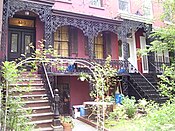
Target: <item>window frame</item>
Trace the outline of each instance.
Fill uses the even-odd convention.
[[[130,13],[130,1],[128,0],[118,0],[118,8],[119,12],[126,13]],[[128,10],[127,11],[120,9],[120,2],[123,2],[121,1],[129,3],[128,4]]]
[[[146,0],[148,1],[144,1],[143,6],[143,10],[144,16],[152,18],[153,16],[153,5],[151,0]],[[145,9],[149,10],[147,9],[149,9],[150,13],[149,15],[145,15]],[[147,6],[146,5],[146,4],[150,6],[149,7]],[[145,3],[148,2],[150,3]]]
[[[90,7],[102,8],[104,4],[103,2],[105,1],[102,0],[90,0]],[[94,1],[98,2],[99,1],[101,3],[95,3],[95,4],[92,2],[96,2]],[[98,4],[99,4],[99,5],[98,6]]]
[[[99,59],[103,59],[104,57],[104,46],[103,33],[99,33],[97,37],[94,37],[94,58]],[[95,53],[97,52],[96,49],[97,49],[96,46],[101,46],[102,48],[102,53],[101,51],[102,55],[101,53],[102,57],[100,58],[98,54],[99,53]],[[100,45],[98,41],[99,41],[99,36],[100,37],[103,37],[101,38],[100,39],[102,39],[102,43]],[[101,36],[101,35],[102,35],[103,36]],[[99,52],[99,51],[98,50],[98,52]]]
[[[70,37],[69,39],[70,36],[69,31],[69,27],[67,26],[62,26],[60,27],[59,27],[55,33],[54,33],[54,50],[56,50],[58,55],[60,55],[62,57],[69,57],[70,55]],[[61,48],[62,44],[62,43],[66,42],[67,42],[68,49],[67,50],[67,55],[62,54],[63,49]],[[63,28],[68,28],[66,29],[67,31],[66,35],[67,33],[67,40],[62,40],[62,34],[65,34],[63,32]],[[59,44],[57,46],[59,47],[55,47],[57,45],[55,43],[57,42]],[[59,38],[56,40],[55,37]],[[55,34],[56,33],[58,32],[58,34]],[[55,35],[59,35],[57,36],[55,36]]]

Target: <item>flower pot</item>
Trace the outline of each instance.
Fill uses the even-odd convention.
[[[72,131],[72,125],[69,123],[62,123],[63,126],[63,130],[66,131]]]
[[[84,77],[80,77],[81,82],[82,81],[85,81],[86,78]]]

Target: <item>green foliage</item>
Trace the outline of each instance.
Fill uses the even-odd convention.
[[[160,107],[156,107],[158,108],[151,111],[148,113],[147,118],[146,116],[143,120],[145,123],[143,127],[141,127],[145,130],[149,130],[152,131],[156,130],[157,131],[168,131],[175,130],[175,102],[171,102],[173,103],[166,103],[162,106]],[[153,107],[151,108],[153,109]]]
[[[162,94],[169,97],[170,99],[174,99],[175,95],[175,87],[174,89],[175,85],[175,64],[173,64],[169,67],[170,66],[165,66],[164,64],[163,69],[164,70],[163,74],[158,76],[161,80],[159,84],[160,86],[161,91],[162,89]]]
[[[123,106],[118,107],[113,111],[115,112],[110,113],[110,117],[109,118],[106,122],[106,126],[109,128],[111,128],[111,131],[119,130],[134,131],[174,131],[175,129],[175,100],[166,103],[161,106],[152,101],[151,101],[139,100],[141,101],[145,101],[141,104],[135,104],[138,108],[144,108],[145,112],[146,111],[145,115],[142,115],[137,113],[136,115],[140,117],[136,117],[133,119],[125,119],[127,118],[125,113],[126,113],[125,107]],[[128,105],[134,105],[132,104],[125,104]],[[128,97],[127,100],[128,101],[129,101]],[[125,117],[121,117],[124,116],[126,116]],[[134,103],[134,99],[133,102]]]
[[[128,117],[129,118],[133,118],[134,117],[137,110],[136,99],[133,97],[132,96],[130,100],[127,96],[125,98],[124,96],[122,103],[124,107],[126,114]]]
[[[102,97],[106,96],[104,95],[109,95],[109,88],[112,86],[114,86],[117,80],[116,81],[117,70],[112,67],[110,63],[111,62],[111,58],[112,57],[108,56],[105,61],[104,65],[101,65],[97,63],[94,63],[94,67],[91,69],[92,75],[86,74],[87,73],[82,73],[80,74],[80,78],[84,78],[92,84],[94,88],[93,89],[90,94],[91,97],[97,99],[102,100]]]
[[[117,106],[116,109],[112,110],[114,111],[110,113],[109,116],[108,120],[111,121],[111,120],[120,121],[122,119],[126,119],[127,118],[126,111],[124,107],[125,106]]]
[[[19,91],[20,89],[21,88],[16,86],[14,87],[10,86],[10,84],[14,84],[18,82],[17,77],[18,79],[19,75],[23,70],[18,70],[17,67],[16,62],[12,62],[4,61],[3,64],[1,72],[2,73],[3,81],[1,81],[2,88],[3,88],[6,93],[5,95],[4,93],[4,98],[2,102],[3,103],[0,113],[2,126],[4,130],[11,130],[20,131],[24,130],[25,131],[29,131],[33,129],[33,125],[27,125],[27,122],[29,122],[30,118],[26,117],[26,115],[30,114],[30,111],[22,110],[22,109],[24,106],[20,97],[13,97],[13,91],[14,89]]]
[[[66,123],[71,125],[72,129],[74,127],[73,118],[69,116],[60,116],[60,121],[62,124]]]
[[[152,52],[161,53],[168,51],[172,54],[173,54],[171,59],[170,57],[171,64],[170,62],[171,65],[167,66],[168,65],[163,65],[162,69],[164,71],[162,75],[159,75],[160,80],[159,87],[163,94],[164,95],[170,97],[170,99],[173,99],[175,95],[175,82],[174,84],[175,78],[175,60],[174,56],[175,46],[175,24],[174,26],[175,20],[175,0],[167,0],[163,1],[163,6],[164,10],[162,18],[165,19],[165,18],[172,22],[171,24],[168,24],[161,28],[159,28],[155,30],[153,30],[152,34],[149,36],[155,40],[152,43],[151,41],[151,45],[149,49],[139,50],[138,54],[140,54],[144,55],[144,53]]]
[[[31,110],[23,110],[24,104],[23,105],[22,101],[20,97],[16,97],[14,98],[10,96],[9,97],[7,105],[8,106],[7,115],[7,128],[8,130],[23,131],[21,130],[26,131],[31,131],[33,129],[33,125],[29,125],[27,124],[30,120],[30,118],[25,115],[31,114]]]
[[[5,81],[9,83],[9,84],[12,83],[16,82],[16,78],[18,77],[18,69],[16,67],[16,63],[14,62],[10,62],[6,61],[1,63],[3,64],[1,72],[3,77]]]
[[[175,0],[164,0],[163,2],[163,6],[164,10],[163,15],[161,17],[163,20],[166,19],[173,23],[175,22],[174,13],[175,15]]]

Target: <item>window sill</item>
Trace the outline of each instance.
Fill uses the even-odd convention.
[[[131,13],[128,11],[121,10],[119,8],[118,12],[120,13],[129,14]]]
[[[105,8],[103,7],[95,6],[91,5],[88,7],[101,10],[105,10]]]
[[[170,25],[175,25],[174,23],[170,21],[164,20],[164,23]]]
[[[72,4],[72,1],[62,0],[55,0],[55,2],[60,2],[70,4]]]

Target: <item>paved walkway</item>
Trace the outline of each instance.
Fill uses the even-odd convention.
[[[73,131],[97,131],[95,128],[83,122],[76,119],[74,119],[74,126]]]

